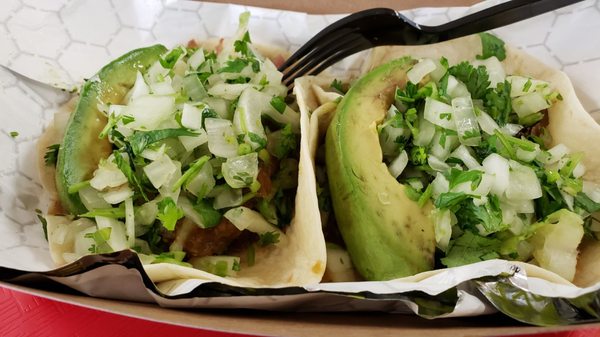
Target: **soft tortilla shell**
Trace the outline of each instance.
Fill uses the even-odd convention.
[[[274,246],[256,249],[256,263],[250,267],[245,267],[234,277],[220,277],[197,269],[166,263],[144,265],[145,271],[154,282],[170,281],[172,287],[173,281],[182,282],[191,279],[196,279],[209,282],[216,282],[241,287],[276,287],[299,286],[318,283],[321,279],[325,270],[326,260],[325,244],[322,232],[316,189],[316,185],[307,135],[309,127],[308,114],[300,113],[301,132],[298,185],[295,203],[295,216],[280,243]],[[43,159],[47,146],[62,142],[65,126],[52,123],[38,141],[39,171],[43,185],[51,200],[57,201],[57,196],[54,176],[56,171],[45,166]],[[272,59],[288,53],[277,48],[258,46],[259,52]],[[219,44],[219,39],[199,43],[206,48],[213,48]],[[57,209],[51,205],[47,213],[56,215]],[[54,249],[59,246],[51,245],[49,249]],[[71,105],[66,111],[73,110]]]

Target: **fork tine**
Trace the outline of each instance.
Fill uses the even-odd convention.
[[[311,50],[306,51],[302,57],[298,57],[301,52],[297,52],[295,57],[296,61],[294,63],[290,63],[287,67],[282,66],[278,69],[283,72],[283,78],[284,80],[289,77],[303,67],[309,62],[311,58],[318,54],[324,48],[330,48],[334,44],[339,44],[341,40],[348,39],[350,32],[348,29],[341,29],[343,30],[336,31],[326,38],[324,38],[320,41],[318,45],[313,46]]]
[[[335,41],[334,43],[326,45],[316,48],[309,54],[296,63],[292,69],[284,73],[282,83],[287,86],[292,83],[295,78],[302,76],[313,68],[329,58],[333,54],[337,53],[339,50],[347,48],[346,46],[354,46],[358,43],[370,45],[360,34],[349,34],[343,36]]]
[[[330,35],[341,29],[347,28],[351,28],[355,29],[361,26],[359,21],[368,20],[373,16],[378,16],[384,14],[396,14],[394,10],[387,8],[374,8],[351,14],[329,25],[309,40],[279,67],[280,71],[283,71],[296,62],[316,46],[320,45],[324,41],[328,40]]]
[[[323,61],[305,75],[316,75],[318,74],[330,66],[347,57],[354,54],[372,47],[374,46],[366,40],[358,40],[359,43],[347,46],[343,49],[339,50],[333,54],[330,55],[327,59]]]

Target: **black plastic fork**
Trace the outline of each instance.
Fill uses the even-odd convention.
[[[424,26],[416,23],[394,10],[386,8],[369,9],[352,14],[328,26],[312,38],[281,65],[279,69],[283,74],[283,83],[290,89],[293,85],[294,79],[301,76],[318,74],[326,68],[348,56],[373,47],[385,45],[424,45],[448,40],[500,27],[523,20],[569,5],[583,0],[512,0],[485,9],[439,26]]]

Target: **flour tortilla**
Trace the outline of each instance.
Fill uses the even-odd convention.
[[[301,139],[299,149],[300,153],[299,162],[298,185],[295,202],[295,213],[291,223],[277,245],[256,248],[255,262],[254,266],[243,266],[236,276],[228,277],[221,277],[196,269],[173,264],[164,263],[144,265],[145,272],[156,283],[169,281],[170,288],[176,288],[176,285],[191,279],[214,282],[235,286],[256,288],[267,287],[271,288],[308,285],[319,283],[325,270],[326,260],[325,244],[322,232],[316,189],[316,184],[307,137],[309,118],[306,113],[300,113]],[[45,166],[43,159],[47,146],[61,142],[66,126],[68,113],[74,109],[72,103],[57,112],[55,120],[47,129],[38,142],[39,171],[43,185],[51,200],[48,215],[56,214],[60,210],[54,177],[55,169]],[[287,52],[272,47],[256,46],[261,54],[273,60],[287,56]],[[49,247],[53,258],[61,264],[60,257],[69,248],[51,242]],[[213,49],[220,45],[221,40],[210,40],[198,43],[201,47]],[[48,232],[54,231],[53,224],[49,222]]]
[[[556,103],[549,109],[549,124],[547,128],[553,138],[551,146],[561,143],[566,145],[574,152],[581,151],[585,153],[584,164],[586,168],[584,179],[600,184],[600,159],[597,148],[600,143],[600,127],[579,102],[569,78],[562,72],[546,65],[516,48],[506,46],[507,57],[502,63],[507,74],[528,76],[537,79],[545,80],[562,95],[563,100]],[[420,46],[390,46],[373,48],[360,73],[365,73],[380,65],[405,56],[410,56],[416,59],[427,57],[437,59],[443,56],[453,65],[465,60],[474,60],[481,52],[482,48],[480,36],[474,35],[437,44]],[[315,149],[322,138],[335,112],[335,108],[319,93],[331,83],[332,78],[314,77],[306,77],[295,82],[300,86],[298,98],[301,111],[306,109],[305,113],[316,112],[311,117],[311,130],[309,142]],[[581,244],[576,276],[573,283],[579,286],[587,286],[600,282],[600,242],[589,240]],[[557,284],[572,284],[556,274],[531,264],[514,262],[526,271],[529,276],[541,278]],[[412,282],[437,274],[438,271],[430,271],[401,280]]]

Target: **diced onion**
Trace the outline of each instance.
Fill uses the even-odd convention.
[[[461,145],[456,148],[451,154],[451,157],[460,159],[465,165],[469,169],[477,169],[481,168],[481,166],[475,157],[471,154],[469,150],[466,146],[461,144]]]
[[[436,64],[430,59],[426,59],[421,60],[410,69],[407,73],[407,77],[409,81],[415,84],[419,83],[424,77],[436,69]]]
[[[475,67],[482,65],[486,68],[489,77],[490,83],[489,88],[496,88],[497,84],[505,81],[506,74],[501,62],[494,55],[484,60],[476,60],[472,61],[472,65]]]
[[[205,62],[204,50],[201,48],[199,48],[189,57],[187,63],[191,70],[197,70],[200,65]]]
[[[493,153],[487,157],[483,160],[482,164],[486,173],[487,173],[494,177],[493,182],[491,189],[491,193],[499,196],[503,195],[509,184],[509,164],[507,159],[497,154]]]
[[[397,179],[404,170],[406,167],[408,163],[408,156],[405,150],[403,150],[390,164],[388,168],[389,171],[393,177]]]
[[[470,97],[458,97],[451,100],[453,113],[452,117],[456,126],[455,129],[456,129],[461,143],[470,146],[477,146],[481,141],[479,126],[475,116],[472,101]]]
[[[448,77],[447,88],[446,90],[448,95],[452,98],[461,97],[469,97],[471,96],[465,84],[456,79],[453,75],[449,75]]]
[[[197,135],[191,136],[179,136],[178,138],[182,145],[184,146],[185,150],[189,152],[192,151],[198,147],[208,142],[208,134],[202,129],[195,131]]]
[[[101,208],[107,208],[111,207],[109,203],[104,200],[98,192],[98,191],[91,187],[90,185],[79,190],[78,193],[81,200],[85,207],[89,210]]]
[[[214,194],[213,208],[217,209],[221,209],[225,208],[238,206],[242,204],[243,200],[242,189],[233,189],[225,185],[221,185],[222,187],[218,188],[214,188],[209,195]]]
[[[206,90],[199,77],[194,74],[189,74],[183,78],[182,83],[184,89],[186,94],[190,98],[194,101],[199,101],[205,99],[208,95]]]
[[[127,178],[113,161],[115,156],[111,155],[105,160],[101,160],[95,172],[93,177],[90,181],[90,185],[95,189],[100,191],[108,188],[117,187],[128,182]]]
[[[523,126],[518,124],[508,123],[503,126],[500,129],[502,133],[512,136],[514,136],[520,131],[523,129]]]
[[[535,149],[532,151],[528,151],[523,149],[519,147],[517,147],[516,153],[516,157],[520,160],[524,162],[530,162],[534,160],[539,154],[541,150],[538,144],[535,144]]]
[[[132,248],[135,244],[136,233],[135,232],[135,214],[134,210],[133,201],[131,198],[125,199],[125,223],[126,233],[128,241],[128,246]]]
[[[547,151],[550,155],[550,157],[548,161],[547,160],[547,164],[551,164],[556,163],[560,160],[565,156],[569,154],[570,154],[570,150],[568,147],[561,143],[556,145]]]
[[[424,118],[430,122],[434,124],[442,127],[448,129],[456,131],[456,125],[453,119],[452,115],[453,111],[452,106],[436,100],[428,96],[425,100],[424,114]]]
[[[233,188],[239,188],[248,187],[256,180],[258,173],[258,155],[255,151],[245,155],[228,158],[225,163],[222,164],[221,171],[224,178],[228,185]]]
[[[529,167],[512,160],[509,160],[509,165],[510,169],[509,174],[509,182],[508,187],[506,190],[506,197],[510,199],[523,200],[528,200],[540,198],[542,195],[541,185],[534,170]]]
[[[526,77],[513,75],[511,76],[507,76],[506,80],[511,83],[511,92],[510,94],[511,98],[519,97],[529,93],[535,92],[535,91],[544,93],[548,91],[550,86],[549,83],[541,80],[531,79]]]
[[[583,186],[582,191],[592,200],[597,203],[600,203],[600,184],[597,184],[593,182],[585,180],[583,180]]]
[[[335,244],[327,243],[326,247],[327,259],[326,269],[324,278],[331,282],[344,282],[355,281],[356,279],[355,273],[351,259],[347,251]]]
[[[107,203],[112,204],[118,204],[133,196],[134,192],[127,184],[124,184],[116,188],[112,188],[107,191],[102,193],[102,197]]]
[[[202,110],[197,106],[188,103],[184,103],[183,106],[181,118],[181,124],[185,127],[196,131],[202,128]],[[203,108],[205,107],[203,104],[199,105]]]
[[[433,198],[437,198],[441,194],[449,191],[449,182],[445,176],[441,173],[437,171],[436,176],[434,179],[431,183],[432,189],[432,194]]]
[[[244,90],[239,98],[237,107],[236,107],[233,118],[233,127],[236,134],[241,134],[248,135],[252,133],[256,136],[266,140],[266,134],[261,119],[262,110],[266,110],[268,104],[270,104],[270,97],[262,95],[262,94],[253,88],[249,88]],[[248,136],[246,142],[251,145],[253,149],[257,149],[261,145]]]
[[[142,74],[138,71],[136,76],[136,80],[134,86],[130,90],[125,97],[124,101],[130,103],[139,97],[145,96],[150,93],[150,88],[146,83],[144,78]]]
[[[414,138],[413,143],[418,146],[428,146],[431,142],[435,134],[435,126],[424,118],[421,114],[419,117],[419,131],[416,137]]]
[[[254,233],[261,234],[269,232],[275,232],[280,233],[280,230],[272,224],[265,220],[263,216],[258,212],[244,206],[240,206],[229,210],[222,215],[241,231],[245,229]]]
[[[131,123],[127,124],[127,127],[135,130],[154,130],[164,121],[172,117],[175,110],[175,98],[172,96],[147,95],[139,97],[128,105],[127,114],[135,119]]]
[[[233,129],[231,121],[223,119],[213,118],[207,118],[205,121],[205,126],[208,136],[208,145],[210,152],[219,157],[227,158],[237,156],[238,144],[236,136]]]
[[[450,169],[450,166],[443,161],[436,157],[432,155],[428,156],[428,163],[431,168],[436,171],[440,172],[444,172]]]
[[[204,198],[215,186],[216,181],[213,175],[213,169],[212,165],[208,164],[204,164],[195,176],[185,184],[184,188],[189,192],[199,198]]]
[[[546,109],[550,107],[550,103],[546,100],[543,94],[538,92],[532,92],[516,98],[512,100],[512,104],[513,110],[518,114],[519,118],[523,118],[529,115],[540,111]]]
[[[145,174],[156,189],[158,189],[166,183],[176,171],[177,167],[170,157],[164,154],[157,159],[143,168]]]
[[[171,95],[175,93],[176,92],[173,87],[172,82],[173,81],[171,77],[167,76],[163,80],[159,82],[151,83],[150,86],[151,93],[154,95]]]
[[[242,84],[237,84],[219,83],[214,85],[208,89],[208,94],[212,96],[221,97],[229,100],[233,100],[240,96],[243,91],[248,88],[251,88],[251,84],[244,83]]]
[[[478,116],[477,114],[476,118],[482,131],[489,135],[493,135],[495,130],[496,130],[500,128],[494,119],[490,116],[484,111],[480,110]]]

